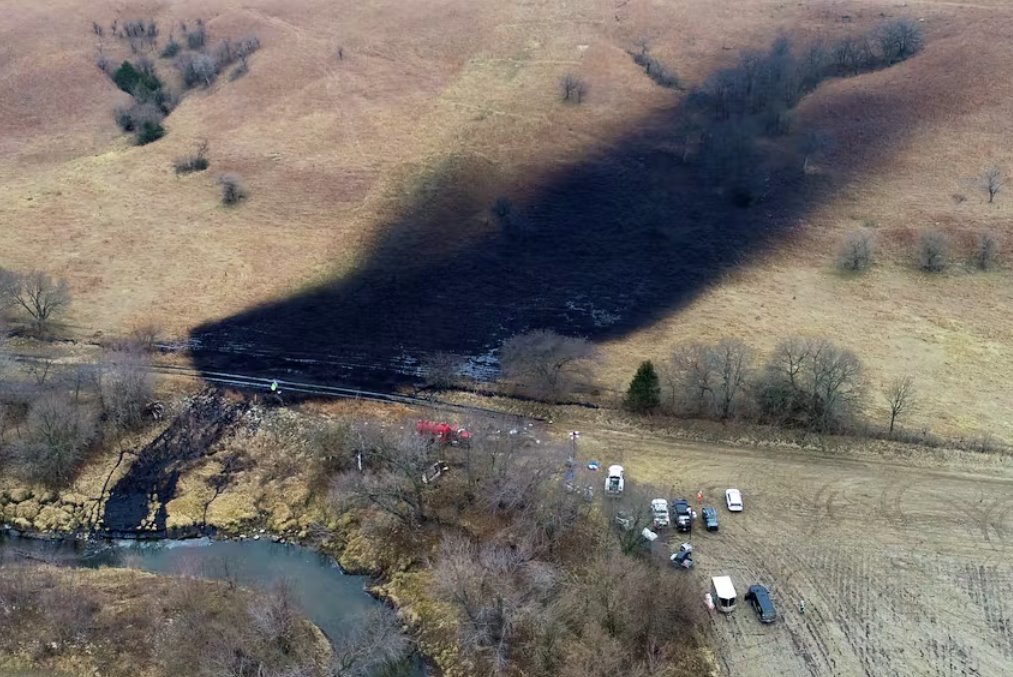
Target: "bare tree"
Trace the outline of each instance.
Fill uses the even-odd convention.
[[[1006,181],[1005,173],[996,165],[989,165],[983,172],[979,180],[979,184],[988,196],[988,202],[990,205],[1002,190]]]
[[[872,264],[874,256],[873,238],[872,234],[864,230],[850,232],[843,241],[838,252],[837,265],[841,271],[858,272],[865,270]]]
[[[71,297],[68,285],[64,279],[54,280],[47,274],[41,271],[34,270],[27,273],[15,274],[6,273],[0,281],[0,295],[27,313],[32,320],[34,330],[40,335],[47,335],[50,331],[53,320],[65,311],[70,303]]]
[[[28,480],[49,486],[60,487],[73,479],[89,445],[96,433],[95,419],[88,410],[74,405],[64,398],[51,393],[32,403],[27,418],[25,436],[14,446],[14,455],[19,473]]]
[[[584,338],[564,336],[550,330],[535,330],[517,335],[505,341],[500,350],[500,363],[506,377],[529,388],[537,396],[556,399],[569,392],[576,386],[590,380],[590,367],[598,356],[597,349]]]
[[[578,104],[582,103],[587,94],[588,88],[586,83],[572,74],[565,74],[561,80],[562,98],[564,102],[570,102]]]
[[[916,251],[919,268],[927,272],[938,273],[945,270],[949,262],[949,240],[945,234],[939,231],[929,231],[922,234],[919,238]]]
[[[904,376],[893,381],[886,387],[883,393],[888,403],[890,411],[889,435],[893,434],[896,420],[900,415],[910,410],[914,404],[915,387],[912,376]]]
[[[985,232],[978,235],[973,256],[973,262],[975,266],[981,270],[986,271],[993,269],[999,263],[1000,253],[1000,242],[998,237],[995,233],[989,232]]]
[[[134,346],[127,346],[119,349],[107,351],[104,355],[100,367],[100,391],[104,410],[107,417],[115,426],[126,429],[136,428],[142,423],[147,406],[151,403],[154,395],[154,381],[149,360],[141,348]]]
[[[736,339],[726,339],[714,345],[696,344],[681,347],[674,353],[666,374],[667,385],[670,389],[673,407],[677,410],[696,415],[711,416],[724,420],[734,416],[740,404],[752,366],[752,353],[744,343]]]
[[[878,32],[878,40],[880,49],[884,62],[889,65],[905,60],[921,50],[923,43],[922,29],[910,18],[898,18],[883,25]]]
[[[758,390],[758,404],[765,417],[783,423],[792,423],[823,432],[827,432],[843,423],[856,407],[862,394],[862,364],[854,354],[824,338],[791,337],[780,342],[768,362],[765,373]]]
[[[428,440],[408,432],[399,437],[391,433],[373,432],[359,428],[353,433],[356,455],[362,460],[364,471],[350,470],[337,476],[332,484],[331,497],[339,509],[371,507],[393,517],[405,527],[415,527],[429,518],[428,502],[435,485],[426,481],[426,475],[434,460],[431,456]]]
[[[532,561],[530,554],[523,546],[489,544],[477,545],[461,537],[448,537],[444,541],[433,573],[440,595],[458,611],[459,641],[464,652],[485,667],[488,674],[497,675],[506,674],[515,650],[521,645],[525,634],[532,631],[531,627],[555,586],[555,573],[547,563]]]
[[[459,354],[446,352],[427,353],[420,361],[419,373],[427,387],[438,389],[445,389],[450,388],[457,384],[460,371],[466,361],[465,357]]]
[[[386,606],[378,605],[370,610],[365,617],[357,622],[353,630],[335,642],[329,670],[332,677],[369,677],[379,673],[385,667],[404,659],[411,647],[408,638],[404,633],[395,612]]]

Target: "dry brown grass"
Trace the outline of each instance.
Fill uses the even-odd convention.
[[[737,335],[763,350],[788,333],[832,334],[863,357],[874,385],[906,372],[916,374],[924,402],[907,424],[952,434],[987,430],[1013,438],[1008,380],[1013,374],[1010,272],[952,273],[930,279],[911,270],[910,243],[922,227],[940,228],[964,240],[985,227],[1008,235],[1013,196],[1001,195],[992,207],[967,182],[990,161],[1013,168],[1010,133],[1013,86],[1006,75],[1013,53],[1013,8],[1002,0],[910,2],[906,8],[870,1],[782,3],[770,0],[717,3],[699,0],[662,5],[636,0],[618,7],[610,1],[510,3],[430,0],[405,4],[388,0],[339,6],[320,0],[295,4],[278,0],[142,3],[120,18],[151,15],[163,25],[203,15],[214,38],[258,34],[263,44],[245,78],[189,95],[167,121],[166,139],[138,148],[117,130],[110,111],[126,98],[94,65],[93,19],[107,25],[119,7],[109,0],[16,1],[5,6],[0,38],[0,213],[5,239],[2,264],[14,268],[40,267],[66,275],[76,295],[72,320],[77,336],[122,333],[141,321],[157,321],[174,334],[353,269],[428,171],[448,162],[466,162],[481,169],[467,191],[475,212],[465,226],[480,227],[486,205],[502,193],[525,196],[537,187],[539,176],[584,153],[606,149],[632,122],[671,103],[671,94],[642,75],[625,52],[637,38],[648,38],[654,54],[692,85],[747,47],[763,47],[781,31],[804,38],[872,27],[884,13],[922,18],[929,44],[922,55],[887,71],[826,85],[799,110],[802,122],[832,130],[839,144],[817,171],[852,177],[801,221],[793,237],[698,298],[690,307],[613,345],[603,380],[619,388],[642,358],[662,359],[680,341]],[[875,224],[880,254],[874,270],[856,280],[835,273],[832,255],[841,236],[867,221]],[[210,141],[212,172],[176,178],[171,162],[201,138]],[[212,174],[240,173],[250,187],[250,199],[234,210],[220,207]],[[567,71],[591,82],[591,96],[581,107],[558,107],[558,80]],[[865,174],[881,129],[905,128],[890,157]]]

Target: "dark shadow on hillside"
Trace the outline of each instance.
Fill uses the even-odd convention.
[[[749,207],[734,207],[728,189],[717,190],[713,173],[683,159],[684,138],[677,132],[687,113],[681,106],[632,123],[630,134],[612,143],[613,151],[575,161],[569,168],[541,179],[536,194],[525,203],[514,204],[505,225],[490,214],[489,226],[453,239],[444,235],[456,216],[424,200],[406,207],[402,220],[391,224],[357,273],[279,302],[259,306],[222,321],[197,327],[192,333],[195,363],[204,371],[233,371],[281,378],[302,377],[375,386],[389,386],[413,380],[412,361],[438,350],[480,356],[514,333],[537,327],[599,340],[616,338],[647,326],[679,309],[727,272],[785,237],[811,208],[831,196],[830,184],[802,174],[800,160],[763,141],[750,161],[763,169],[755,191],[760,199]],[[865,172],[887,157],[911,123],[879,130]],[[484,169],[464,166],[440,176],[436,186],[467,186]],[[876,92],[877,108],[889,109],[889,93]],[[457,214],[457,223],[466,222],[475,212],[472,204]]]

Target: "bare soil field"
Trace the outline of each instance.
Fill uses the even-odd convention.
[[[1013,55],[1013,8],[1004,1],[891,3],[866,1],[579,0],[571,3],[438,0],[355,3],[221,0],[135,3],[128,10],[110,1],[7,2],[0,31],[0,266],[18,269],[37,267],[67,277],[75,296],[68,333],[89,341],[119,335],[140,323],[155,322],[173,336],[203,338],[262,372],[294,367],[277,356],[298,357],[306,370],[331,361],[331,376],[345,377],[364,364],[388,371],[437,349],[482,353],[519,328],[548,325],[593,336],[608,352],[600,378],[606,388],[622,388],[640,359],[664,360],[677,343],[737,336],[763,351],[793,332],[833,336],[865,360],[870,388],[909,372],[920,381],[920,404],[903,426],[954,435],[994,434],[1012,439],[1013,373],[1013,289],[1008,268],[978,274],[963,263],[977,232],[988,229],[1010,237],[1013,200],[1007,192],[989,206],[972,181],[990,161],[1013,169],[1010,129],[1013,88],[1006,74]],[[898,15],[918,20],[927,38],[923,53],[891,68],[824,84],[796,110],[796,128],[826,130],[834,145],[803,182],[791,183],[745,214],[720,206],[671,161],[669,143],[685,93],[657,87],[628,55],[641,39],[692,88],[749,49],[765,49],[781,34],[797,42],[866,31]],[[91,23],[141,18],[157,19],[164,38],[176,21],[206,18],[213,41],[256,33],[263,44],[243,78],[189,94],[166,120],[167,137],[139,148],[117,129],[111,111],[127,98],[94,66],[98,44],[113,60],[130,56],[122,41],[92,34]],[[834,250],[845,233],[864,228],[876,233],[880,260],[867,275],[850,279],[833,270]],[[949,232],[957,245],[956,264],[941,276],[914,271],[910,251],[919,231],[931,227]],[[488,209],[505,195],[539,228],[544,239],[518,244],[501,240]],[[171,163],[202,139],[209,141],[211,168],[205,173],[174,177]],[[215,177],[238,172],[249,187],[249,200],[233,209],[219,205]],[[589,82],[589,99],[578,107],[559,102],[559,79],[569,71]]]
[[[711,620],[720,662],[730,676],[807,675],[978,675],[994,677],[1009,674],[1013,654],[1013,471],[1001,462],[962,463],[963,469],[912,467],[889,457],[842,457],[713,446],[591,430],[581,440],[581,453],[625,465],[630,485],[641,480],[665,489],[668,498],[685,497],[693,502],[697,490],[705,492],[704,504],[718,507],[720,532],[708,533],[698,523],[692,534],[697,568],[683,573],[699,582],[701,601],[712,575],[730,575],[740,596],[740,607],[730,615],[713,614]],[[781,616],[773,625],[762,625],[741,597],[752,583],[766,584]],[[745,510],[736,515],[725,510],[723,491],[733,486],[742,490]],[[804,616],[796,609],[799,599],[807,601]],[[684,534],[671,533],[670,542],[680,543]]]

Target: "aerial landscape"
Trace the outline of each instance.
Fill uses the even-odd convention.
[[[575,0],[360,2],[283,0],[8,0],[0,29],[0,676],[460,677],[1013,675],[1013,109],[1013,4],[1007,0]]]

